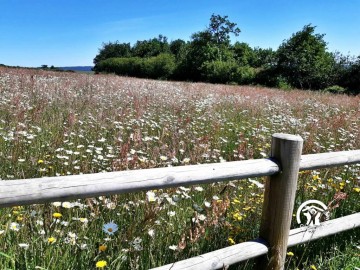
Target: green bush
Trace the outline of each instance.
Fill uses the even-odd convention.
[[[346,89],[342,87],[337,85],[332,85],[334,86],[330,86],[326,88],[323,90],[324,92],[337,93],[343,93],[347,90]]]
[[[239,66],[241,67],[237,67],[236,72],[233,76],[232,81],[236,82],[239,84],[252,84],[254,81],[256,74],[256,70],[253,68],[249,66]]]
[[[98,72],[114,73],[118,75],[129,76],[139,76],[141,75],[142,67],[142,59],[137,57],[133,57],[129,58],[110,58],[102,61],[98,64],[97,69]]]
[[[245,84],[252,83],[255,76],[255,69],[248,66],[238,66],[237,62],[231,61],[221,61],[208,61],[203,64],[201,68],[202,76],[206,81],[213,83],[228,83]]]
[[[233,78],[237,70],[237,65],[235,62],[231,61],[205,61],[201,67],[201,73],[203,78],[207,81],[213,83],[226,83],[232,81],[232,76]]]
[[[123,58],[111,58],[101,61],[97,66],[97,71],[99,72],[114,73],[118,75],[137,77],[159,79],[165,79],[170,78],[174,71],[176,66],[175,61],[175,56],[170,54],[164,53],[154,57],[144,58],[137,57]]]
[[[291,84],[287,81],[287,79],[282,76],[278,76],[277,78],[276,76],[276,87],[283,90],[289,90],[293,88]]]
[[[167,79],[171,77],[176,67],[175,60],[175,56],[171,54],[166,53],[162,53],[157,56],[144,59],[143,58],[142,69],[142,73],[143,77],[151,78],[156,79]]]

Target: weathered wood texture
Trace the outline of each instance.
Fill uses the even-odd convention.
[[[327,221],[322,223],[318,226],[306,226],[291,230],[291,232],[289,236],[289,240],[288,245],[289,247],[304,243],[335,234],[341,232],[360,227],[360,212],[354,214],[332,220]],[[357,233],[360,233],[360,229],[357,229]]]
[[[300,171],[308,170],[312,170],[337,166],[348,165],[358,163],[360,163],[360,150],[353,150],[349,151],[344,151],[334,152],[315,154],[302,155],[300,165]]]
[[[269,251],[268,256],[264,256],[259,259],[257,263],[257,269],[274,269],[276,270],[283,269],[285,261],[287,246],[293,211],[301,156],[303,143],[303,139],[299,136],[284,134],[273,134],[272,139],[271,152],[270,157],[276,159],[280,164],[281,172],[267,178],[265,186],[264,200],[260,228],[260,237],[264,239],[269,245]]]
[[[246,242],[235,245],[214,251],[181,261],[166,265],[156,268],[151,269],[153,270],[176,270],[217,269],[221,269],[225,266],[240,262],[266,254],[268,250],[267,246],[257,241],[252,242]],[[307,226],[291,230],[289,236],[288,247],[306,243],[311,241],[348,230],[358,228],[360,227],[360,213],[350,215],[321,223],[319,226]]]
[[[83,198],[100,195],[115,194],[175,186],[196,184],[239,179],[253,177],[267,176],[279,172],[279,166],[274,162],[267,159],[240,161],[223,163],[185,166],[177,167],[151,169],[132,171],[127,171],[103,173],[45,178],[38,178],[23,180],[6,180],[0,181],[0,207],[4,207],[37,203],[43,203],[51,201]],[[307,155],[301,156],[300,170],[305,170],[356,163],[360,163],[360,150]]]
[[[0,207],[6,207],[18,205],[41,203],[52,201],[74,199],[105,195],[125,193],[144,190],[156,189],[175,186],[199,184],[261,176],[271,175],[279,172],[279,168],[276,163],[268,159],[260,159],[256,160],[251,160],[231,162],[173,167],[126,171],[81,175],[31,179],[25,180],[8,180],[0,181]]]

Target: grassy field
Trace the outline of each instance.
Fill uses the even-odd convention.
[[[262,158],[268,155],[272,134],[281,132],[301,135],[304,140],[303,154],[360,149],[360,98],[304,91],[283,91],[258,87],[214,85],[194,83],[155,81],[111,76],[61,73],[30,70],[0,68],[0,179],[6,180],[115,171]],[[145,269],[169,263],[257,237],[263,198],[262,178],[197,186],[184,187],[67,202],[0,209],[0,269]],[[360,211],[360,166],[356,165],[300,173],[295,209],[307,199],[317,199],[329,204],[336,195],[343,194],[331,212],[331,219]],[[289,249],[285,269],[353,269],[360,266],[360,230],[355,230]],[[252,269],[253,261],[233,266],[229,269]],[[293,227],[298,227],[294,218]]]

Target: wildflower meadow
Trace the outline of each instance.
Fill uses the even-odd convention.
[[[4,68],[0,67],[0,179],[6,181],[46,177],[51,181],[57,176],[152,168],[264,158],[268,157],[272,133],[299,134],[304,140],[303,154],[360,149],[360,97],[307,91],[273,89],[253,86],[240,86],[146,80],[108,75],[99,75]],[[256,238],[258,234],[263,200],[264,178],[155,190],[134,193],[0,209],[0,269],[148,269]],[[295,210],[307,199],[317,199],[330,206],[330,219],[360,211],[360,164],[335,168],[300,172]],[[351,231],[288,249],[285,269],[353,269],[360,266],[360,230],[356,229]],[[229,268],[232,269],[252,269],[254,262],[249,261]],[[293,228],[299,227],[294,216]]]

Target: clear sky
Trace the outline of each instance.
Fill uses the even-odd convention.
[[[348,0],[344,1],[332,0],[219,0],[178,0],[134,0],[130,1],[108,0],[0,0],[0,63],[8,65],[30,66],[37,67],[43,64],[59,66],[92,65],[93,59],[101,46],[102,42],[115,41],[134,43],[138,40],[150,39],[161,34],[168,37],[169,41],[179,38],[189,40],[192,33],[205,29],[212,14],[228,15],[231,22],[235,22],[242,31],[238,37],[232,37],[232,41],[246,42],[253,47],[271,48],[276,49],[286,39],[309,23],[317,27],[315,33],[326,34],[324,39],[328,44],[329,51],[339,51],[344,54],[360,55],[360,0]]]

